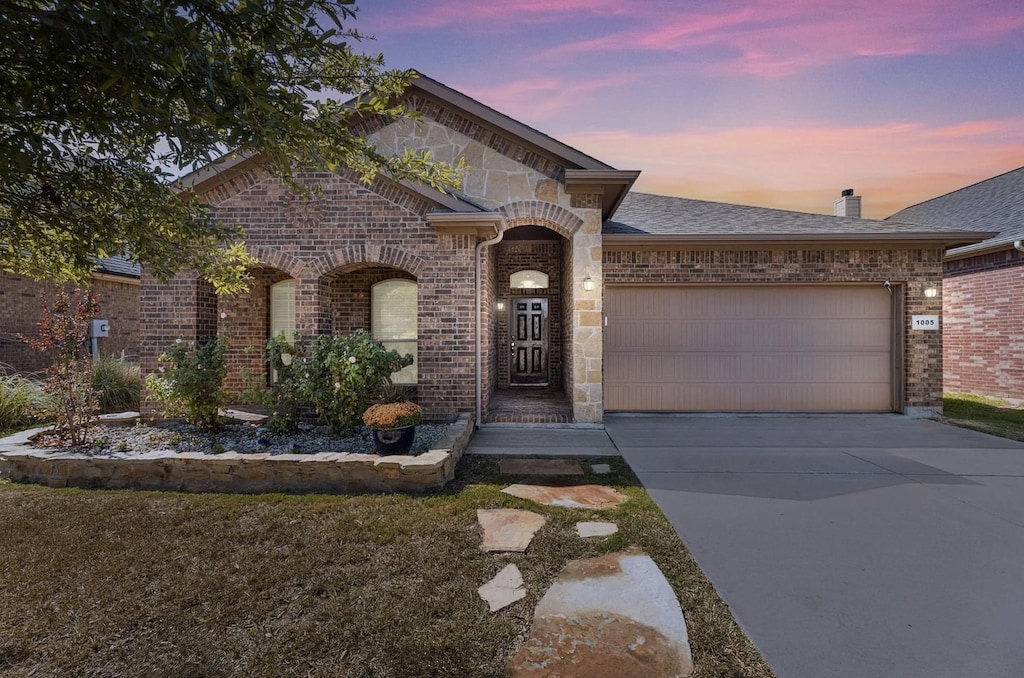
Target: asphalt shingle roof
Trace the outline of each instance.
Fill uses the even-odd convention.
[[[905,223],[926,224],[966,230],[999,232],[998,236],[973,245],[968,245],[950,250],[949,255],[957,255],[1009,244],[1016,240],[1024,239],[1024,166],[997,176],[906,208],[888,218]]]
[[[902,231],[925,234],[939,234],[952,230],[944,226],[911,224],[817,214],[631,192],[626,197],[612,219],[604,222],[603,233],[607,235],[620,234],[733,236],[740,235],[817,235],[863,237],[896,233]]]
[[[131,262],[120,256],[114,256],[97,260],[97,269],[99,272],[129,277],[138,278],[141,276],[141,270],[139,264]]]

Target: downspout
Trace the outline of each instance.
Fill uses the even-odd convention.
[[[476,359],[475,408],[475,427],[479,427],[482,417],[482,349],[480,341],[482,333],[482,289],[481,254],[484,248],[498,243],[503,239],[504,231],[504,222],[498,225],[498,233],[494,238],[477,243],[475,251],[476,316],[475,344],[476,348],[475,355]]]

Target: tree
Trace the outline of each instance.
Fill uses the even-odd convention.
[[[396,118],[410,113],[395,100],[415,73],[385,69],[382,56],[365,56],[351,49],[363,36],[344,25],[356,17],[351,0],[0,0],[0,203],[0,268],[42,279],[84,280],[94,267],[94,258],[125,253],[162,279],[185,267],[200,270],[222,291],[240,290],[247,260],[235,225],[215,222],[209,207],[172,180],[183,171],[221,159],[226,152],[257,156],[269,170],[291,182],[296,166],[336,171],[347,166],[368,182],[382,171],[395,178],[419,180],[439,188],[453,186],[459,170],[432,161],[427,152],[385,158],[349,129],[353,118],[367,114]],[[344,93],[363,94],[347,102]]]

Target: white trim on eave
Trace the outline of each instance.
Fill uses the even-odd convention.
[[[750,233],[708,234],[603,234],[602,239],[604,249],[623,249],[674,246],[706,246],[713,247],[726,246],[731,247],[755,244],[760,246],[809,245],[827,245],[831,247],[842,245],[861,247],[868,245],[878,245],[906,247],[917,246],[940,247],[947,248],[951,246],[980,242],[992,235],[970,231],[922,232],[900,231],[888,233],[801,233],[779,234]]]

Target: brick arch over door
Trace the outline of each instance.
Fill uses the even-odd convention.
[[[504,216],[507,228],[529,225],[543,226],[556,232],[567,240],[571,241],[573,236],[584,224],[583,220],[563,207],[552,203],[541,201],[519,201],[502,206],[499,210]]]
[[[401,249],[389,246],[359,245],[342,248],[325,254],[309,263],[309,270],[316,275],[321,277],[336,270],[362,264],[377,264],[394,268],[404,271],[419,279],[424,273],[427,265],[423,259]]]

